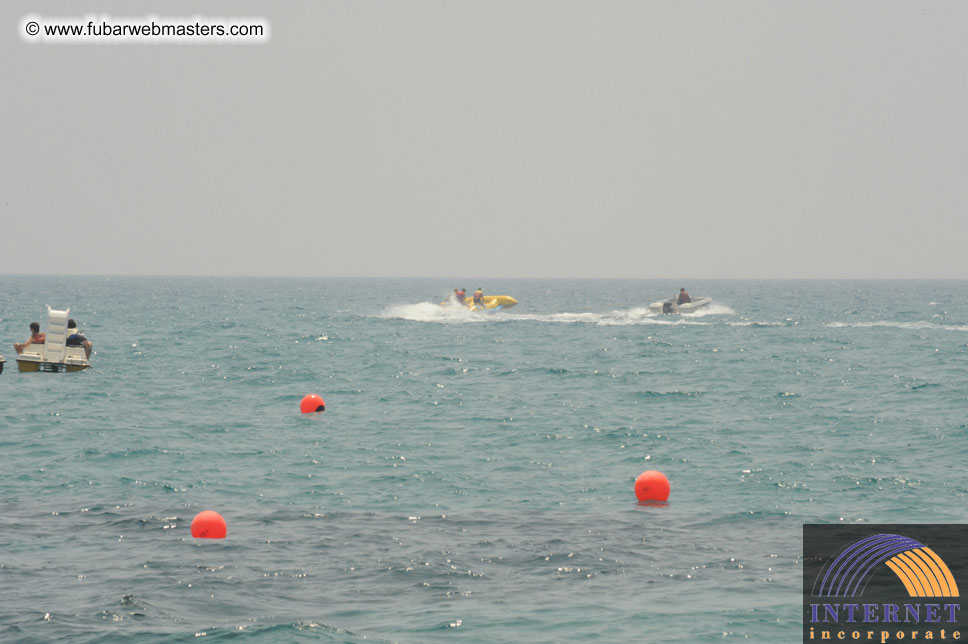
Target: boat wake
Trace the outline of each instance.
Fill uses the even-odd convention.
[[[515,314],[512,319],[554,323],[592,324],[599,326],[658,325],[669,326],[703,326],[715,324],[711,321],[697,321],[697,319],[718,315],[734,315],[735,313],[731,308],[720,304],[712,304],[693,313],[677,315],[666,315],[654,313],[646,306],[623,310],[616,310],[605,313],[568,313],[542,314]]]
[[[517,314],[514,319],[521,320],[551,323],[574,324],[589,324],[601,326],[617,326],[626,325],[645,324],[658,317],[649,311],[647,307],[629,309],[627,310],[618,310],[605,313],[572,313],[568,312],[551,314]]]
[[[713,321],[698,321],[698,318],[720,315],[735,315],[734,311],[726,305],[712,304],[690,314],[666,315],[653,313],[645,306],[603,313],[585,312],[570,312],[538,314],[499,311],[491,313],[476,312],[460,306],[443,306],[427,302],[413,304],[397,305],[386,308],[380,316],[387,319],[402,319],[420,322],[441,323],[468,323],[498,321],[525,321],[564,324],[586,324],[602,326],[659,325],[667,326],[712,325]]]
[[[387,319],[401,319],[419,322],[442,323],[471,323],[492,321],[496,319],[506,319],[507,315],[501,311],[485,313],[471,310],[464,306],[442,306],[438,304],[427,302],[422,302],[415,304],[405,304],[390,306],[381,313],[380,317]]]
[[[726,305],[713,302],[701,308],[687,314],[681,314],[691,318],[698,318],[716,315],[735,315],[735,311],[733,309]]]

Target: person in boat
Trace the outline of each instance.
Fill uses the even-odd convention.
[[[455,298],[458,304],[465,304],[466,296],[466,290],[462,288],[458,289],[455,288]]]
[[[14,346],[15,350],[18,355],[22,353],[26,348],[32,344],[44,344],[46,337],[45,333],[40,332],[40,326],[38,322],[35,321],[30,323],[29,327],[31,331],[31,336],[25,343],[15,343]]]
[[[692,301],[690,296],[685,290],[683,286],[680,290],[677,303],[680,305],[691,302]]]
[[[482,289],[478,288],[473,295],[473,303],[482,307],[484,307],[484,295]]]
[[[92,344],[77,328],[77,322],[72,318],[68,320],[67,329],[68,336],[66,340],[66,346],[71,347],[83,347],[87,358],[90,357],[92,350]]]

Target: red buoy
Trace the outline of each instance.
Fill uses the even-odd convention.
[[[660,472],[651,470],[639,475],[635,481],[634,489],[636,497],[640,502],[649,501],[657,501],[664,502],[668,499],[670,492],[670,483],[666,476]]]
[[[195,516],[191,524],[191,533],[194,538],[205,538],[218,539],[225,538],[227,534],[227,528],[225,520],[219,513],[212,511],[203,511]]]
[[[308,394],[302,400],[300,406],[301,412],[305,414],[325,411],[325,403],[322,397],[316,394]]]

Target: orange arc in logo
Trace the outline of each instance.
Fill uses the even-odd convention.
[[[957,585],[948,567],[930,548],[922,547],[900,553],[885,562],[898,577],[903,584],[911,597],[960,597]]]

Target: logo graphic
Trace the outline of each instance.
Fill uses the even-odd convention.
[[[803,639],[804,643],[828,640],[871,642],[943,641],[968,639],[968,613],[962,618],[959,585],[968,575],[968,524],[900,524],[896,525],[848,524],[813,525],[805,524],[803,528]]]
[[[958,587],[948,567],[934,551],[914,539],[895,534],[879,534],[858,540],[845,548],[821,573],[814,588],[814,595],[822,597],[856,597],[862,595],[867,583],[882,563],[893,571],[904,586],[910,597],[959,597]]]

